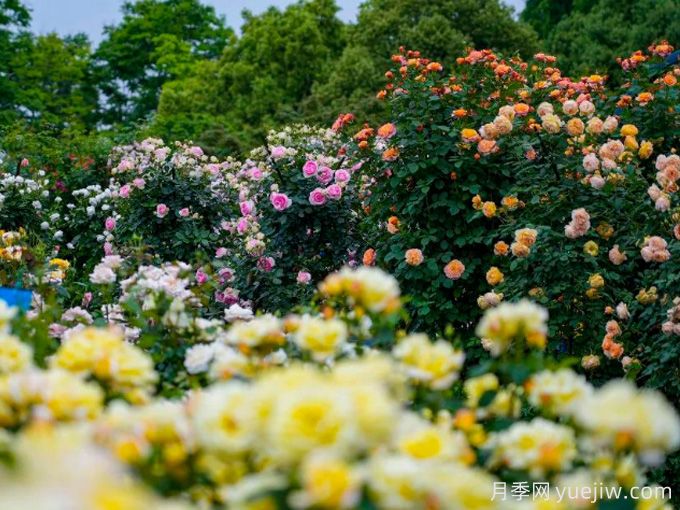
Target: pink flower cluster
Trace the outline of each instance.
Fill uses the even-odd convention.
[[[641,255],[646,262],[664,262],[670,259],[670,253],[667,248],[668,244],[664,239],[658,236],[652,236],[646,239],[641,250]]]
[[[565,226],[565,234],[568,238],[573,239],[584,236],[589,230],[591,225],[590,220],[590,216],[584,208],[578,208],[580,209],[573,210],[571,216],[571,222]]]
[[[342,195],[342,188],[337,184],[332,184],[325,188],[316,188],[311,192],[309,196],[309,200],[310,204],[315,205],[323,205],[327,199],[335,200],[339,200]]]
[[[678,182],[680,179],[680,156],[674,154],[670,156],[658,155],[655,165],[657,170],[656,179],[661,188],[655,184],[649,187],[648,194],[655,203],[655,208],[660,211],[666,211],[670,209],[671,205],[670,194],[678,191]]]
[[[662,325],[662,330],[664,334],[669,335],[673,334],[676,335],[680,335],[680,297],[676,297],[673,301],[674,306],[667,311],[667,320]]]
[[[128,198],[134,187],[138,189],[143,189],[146,183],[144,179],[140,177],[133,179],[132,184],[126,184],[120,187],[118,191],[118,196],[124,199]]]

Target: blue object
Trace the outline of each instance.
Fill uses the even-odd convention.
[[[0,300],[5,301],[10,306],[15,306],[25,311],[30,309],[32,298],[32,291],[28,290],[11,288],[0,287]]]

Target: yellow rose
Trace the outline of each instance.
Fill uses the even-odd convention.
[[[599,252],[599,247],[597,243],[591,240],[585,243],[583,249],[584,253],[585,253],[593,257],[597,256]]]
[[[627,137],[630,136],[635,136],[638,134],[638,130],[636,126],[631,124],[627,124],[623,126],[622,125],[620,132],[621,136]]]
[[[604,287],[605,283],[604,279],[599,273],[595,273],[590,276],[588,280],[590,287],[597,289]]]
[[[486,276],[487,281],[490,285],[495,286],[501,283],[504,279],[504,275],[497,267],[493,266],[487,271]]]

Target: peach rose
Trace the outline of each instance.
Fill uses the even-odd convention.
[[[445,276],[450,279],[455,280],[461,278],[465,271],[465,266],[459,259],[454,259],[447,263],[444,269]]]
[[[420,265],[424,261],[424,257],[421,250],[416,248],[411,248],[413,249],[408,249],[405,253],[405,260],[407,264],[412,266],[416,266]]]

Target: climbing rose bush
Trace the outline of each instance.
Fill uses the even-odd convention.
[[[236,275],[236,284],[256,306],[269,310],[285,309],[310,297],[313,284],[329,272],[345,264],[354,265],[359,244],[358,222],[359,192],[362,185],[361,162],[345,155],[345,138],[336,130],[297,125],[268,135],[266,145],[253,150],[231,178],[238,191],[238,214],[222,224],[232,235],[230,242],[216,251],[216,267],[229,268]]]

